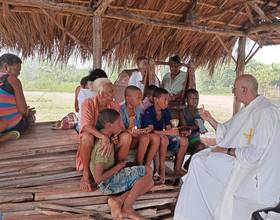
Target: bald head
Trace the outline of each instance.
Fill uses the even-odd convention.
[[[255,77],[249,74],[245,74],[240,76],[236,79],[236,80],[235,84],[240,85],[238,86],[243,87],[248,88],[248,89],[253,95],[257,95],[258,93],[258,83]]]

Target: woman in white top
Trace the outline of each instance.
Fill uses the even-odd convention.
[[[80,123],[80,115],[82,104],[85,100],[92,97],[97,95],[97,94],[94,88],[93,83],[96,79],[101,78],[107,78],[107,76],[105,72],[101,69],[97,69],[90,71],[89,75],[85,77],[82,78],[80,87],[75,99],[75,111],[76,109],[76,99],[77,101],[78,111],[75,112],[78,112],[78,122],[76,128],[76,129],[79,133]],[[78,88],[77,86],[75,93],[77,92]]]

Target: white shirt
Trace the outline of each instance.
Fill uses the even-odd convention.
[[[142,93],[144,92],[144,85],[142,81],[143,80],[143,76],[142,76],[141,72],[138,71],[134,71],[130,77],[128,82],[128,86],[132,85],[137,87],[141,89]]]

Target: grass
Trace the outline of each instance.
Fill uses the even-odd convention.
[[[36,112],[36,117],[38,122],[50,121],[54,121],[59,120],[67,114],[74,111],[74,93],[49,92],[32,92],[28,91],[24,93],[27,100],[28,105],[36,108],[37,114]],[[201,95],[200,99],[200,103],[205,105],[205,109],[209,110],[218,121],[224,122],[230,118],[232,114],[232,96],[207,95]],[[206,125],[209,131],[213,131],[209,125]]]
[[[25,92],[25,95],[28,105],[36,108],[36,118],[38,122],[51,121],[55,121],[60,119],[68,113],[74,111],[74,94],[70,93],[47,92]]]

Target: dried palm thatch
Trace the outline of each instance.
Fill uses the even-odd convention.
[[[164,60],[172,54],[177,54],[186,59],[191,58],[199,66],[206,66],[211,70],[218,64],[231,59],[231,52],[239,36],[248,37],[256,41],[260,46],[280,43],[280,10],[279,1],[252,0],[146,0],[20,0],[0,0],[0,8],[2,12],[0,16],[0,48],[11,48],[21,52],[25,57],[34,55],[35,51],[42,58],[57,59],[67,62],[71,55],[79,56],[84,60],[91,59],[93,48],[92,43],[97,34],[93,32],[93,16],[102,16],[102,53],[104,58],[120,67],[128,61],[134,61],[137,56],[144,55],[159,60]]]

